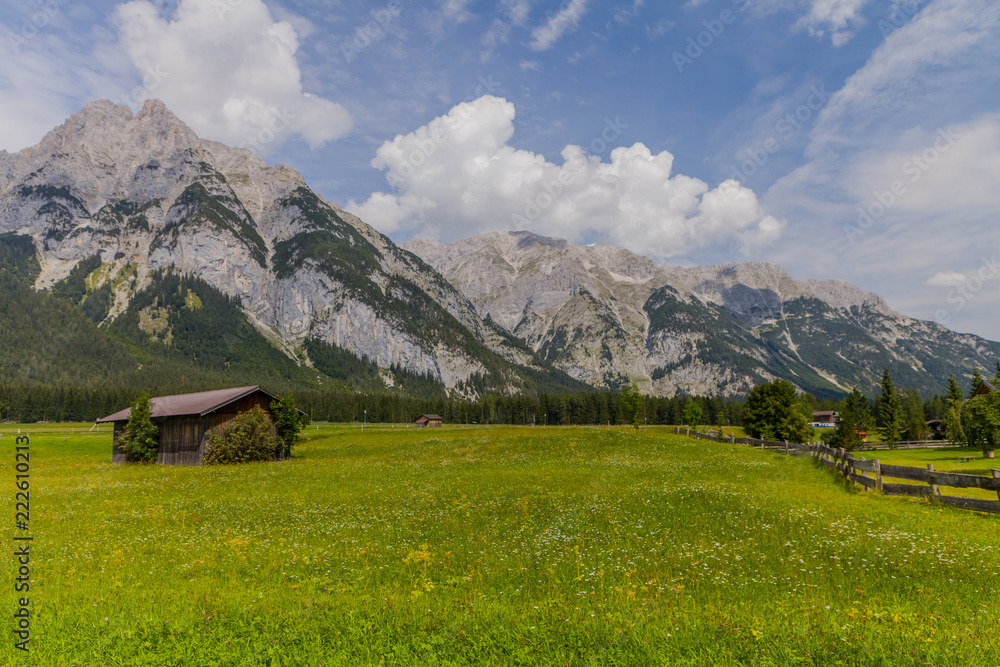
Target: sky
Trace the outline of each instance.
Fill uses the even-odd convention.
[[[582,243],[611,243],[664,263],[688,266],[750,260],[778,263],[798,279],[840,279],[877,293],[899,312],[1000,341],[1000,4],[992,0],[690,0],[682,2],[567,0],[461,0],[346,2],[335,0],[7,0],[0,8],[0,148],[13,152],[31,146],[92,99],[109,99],[138,111],[145,99],[159,98],[200,136],[251,149],[271,163],[286,163],[301,172],[314,190],[356,214],[397,242],[423,237],[447,242],[495,230],[525,230]]]

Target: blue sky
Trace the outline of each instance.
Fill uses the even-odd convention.
[[[738,261],[776,261],[797,278],[840,278],[880,294],[902,313],[1000,340],[1000,5],[986,0],[695,0],[681,3],[512,0],[490,3],[468,0],[353,2],[306,0],[164,0],[127,3],[61,0],[13,0],[0,11],[0,149],[27,148],[91,99],[108,98],[138,109],[147,97],[157,97],[204,137],[253,148],[269,161],[290,164],[317,190],[400,242],[420,236],[449,241],[495,229],[526,229],[583,243],[610,242],[665,262],[685,265]]]

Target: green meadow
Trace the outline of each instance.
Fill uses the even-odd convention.
[[[855,491],[811,460],[677,436],[663,428],[411,428],[311,426],[289,462],[224,467],[180,468],[110,465],[111,436],[75,426],[21,427],[31,434],[31,640],[28,654],[14,649],[14,541],[14,445],[11,426],[2,427],[0,473],[8,500],[8,545],[4,550],[3,640],[0,664],[75,665],[997,665],[1000,660],[1000,518]]]

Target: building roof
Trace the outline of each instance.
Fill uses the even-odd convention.
[[[833,416],[835,415],[835,411],[815,411],[811,413],[814,416]]]
[[[159,418],[194,415],[204,416],[242,398],[259,391],[277,401],[276,397],[265,391],[258,386],[224,389],[188,394],[152,398],[150,406],[151,418]],[[108,416],[97,420],[98,423],[107,422],[124,421],[129,419],[131,408],[127,408]]]
[[[443,418],[441,416],[434,414],[425,414],[420,417],[422,419],[432,420],[443,421]]]
[[[985,379],[982,379],[979,385],[975,388],[974,395],[984,395],[992,392],[996,390],[996,389],[990,382]]]

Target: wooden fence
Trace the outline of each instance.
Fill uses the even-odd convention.
[[[927,469],[885,464],[876,459],[858,458],[842,448],[833,448],[821,443],[802,444],[726,436],[721,433],[705,433],[687,431],[689,436],[697,438],[746,445],[796,456],[810,456],[816,459],[823,465],[835,469],[846,478],[859,485],[866,491],[876,491],[883,494],[926,498],[933,502],[981,512],[1000,513],[1000,470],[991,468],[992,477],[951,472],[935,471],[932,464],[927,464]],[[998,493],[998,500],[992,500],[942,495],[938,487],[965,488],[975,488]],[[885,478],[918,482],[923,484],[885,483]],[[676,428],[675,433],[682,433],[681,428]]]

